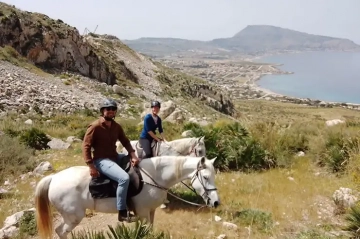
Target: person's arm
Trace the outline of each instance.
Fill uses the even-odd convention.
[[[159,116],[159,129],[158,127],[159,131],[160,134],[162,139],[165,140],[165,137],[163,132],[162,121],[162,120]]]
[[[89,165],[93,163],[93,159],[91,153],[91,148],[93,143],[93,139],[95,130],[95,128],[93,125],[89,125],[86,132],[83,140],[82,147],[83,157],[86,164]]]

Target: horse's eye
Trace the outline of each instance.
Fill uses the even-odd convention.
[[[207,180],[210,178],[207,176],[203,176],[204,179]]]

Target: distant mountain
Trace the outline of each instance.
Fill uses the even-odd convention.
[[[143,53],[151,55],[164,55],[184,53],[188,52],[207,53],[212,53],[216,54],[223,53],[227,54],[232,53],[255,53],[281,51],[306,51],[310,50],[314,51],[335,50],[347,51],[356,50],[360,50],[360,46],[356,44],[351,40],[311,34],[269,25],[249,25],[232,37],[228,38],[224,38],[214,39],[210,41],[198,41],[174,38],[142,38],[135,40],[124,40],[123,42],[132,48]]]

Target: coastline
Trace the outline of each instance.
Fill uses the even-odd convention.
[[[265,75],[274,75],[295,74],[292,72],[279,69],[283,64],[268,62],[263,59],[259,61],[257,59],[267,56],[285,54],[295,54],[306,53],[303,51],[289,51],[287,52],[267,52],[266,54],[234,56],[226,60],[221,60],[205,59],[201,57],[194,59],[188,59],[168,58],[160,61],[167,66],[178,69],[187,74],[200,78],[225,90],[229,97],[235,100],[264,100],[300,104],[317,107],[336,107],[338,106],[353,109],[360,110],[360,104],[354,103],[335,102],[313,98],[301,98],[276,92],[258,85],[258,81]]]
[[[327,101],[319,99],[309,98],[303,98],[286,95],[274,92],[268,89],[260,87],[257,83],[263,76],[268,75],[276,75],[272,73],[263,74],[248,80],[247,84],[251,89],[257,92],[262,92],[263,96],[253,100],[265,99],[266,100],[272,101],[285,102],[301,104],[312,106],[325,107],[341,107],[356,110],[360,110],[360,104],[358,103],[345,102]],[[292,73],[282,71],[275,66],[277,65],[270,65],[277,69],[280,73],[275,74],[294,74]]]
[[[266,95],[262,96],[257,99],[267,98],[265,97],[275,98],[272,100],[285,101],[283,100],[299,101],[306,104],[308,102],[319,102],[323,105],[341,106],[353,109],[360,110],[360,103],[344,102],[334,101],[330,101],[312,98],[302,98],[284,94],[278,93],[262,87],[258,85],[257,81],[261,80],[262,77],[266,75],[274,75],[281,74],[279,75],[290,74],[295,74],[295,72],[289,72],[281,70],[276,66],[280,66],[284,64],[276,64],[264,61],[259,61],[259,59],[266,57],[279,55],[292,54],[297,54],[311,52],[318,52],[316,51],[291,51],[287,52],[271,52],[253,57],[249,59],[249,61],[260,64],[266,64],[270,66],[275,69],[276,69],[276,73],[272,72],[268,72],[264,74],[260,74],[256,77],[250,79],[248,85],[255,91],[259,91]],[[337,51],[327,50],[327,52],[339,52]],[[359,50],[357,51],[348,51],[351,52],[360,52]]]

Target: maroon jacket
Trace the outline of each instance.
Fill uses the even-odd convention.
[[[129,153],[135,151],[131,145],[130,140],[126,137],[123,129],[120,124],[112,120],[111,127],[109,127],[105,124],[105,120],[102,116],[99,119],[93,122],[89,125],[85,134],[82,146],[83,156],[86,163],[90,163],[97,159],[102,158],[109,158],[115,160],[118,154],[116,150],[116,141],[119,140],[124,147]],[[93,158],[91,155],[91,148],[94,148],[93,154]]]

